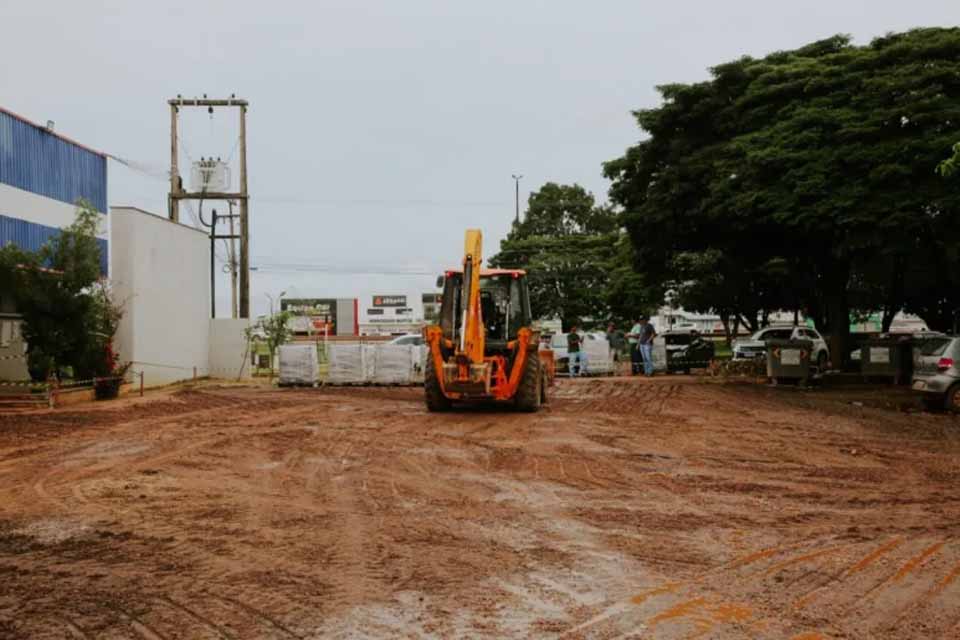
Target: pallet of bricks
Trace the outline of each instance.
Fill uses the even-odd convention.
[[[412,385],[422,383],[426,351],[424,347],[408,345],[347,343],[330,343],[319,346],[321,353],[316,345],[285,345],[280,348],[280,384],[286,386],[315,384],[320,382],[336,385]],[[326,363],[325,372],[321,373],[318,363],[322,360]]]

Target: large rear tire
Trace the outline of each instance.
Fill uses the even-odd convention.
[[[523,373],[517,389],[515,400],[515,406],[517,410],[525,412],[537,412],[541,406],[543,377],[541,371],[539,356],[536,352],[529,352],[525,361]]]
[[[425,370],[425,380],[424,385],[426,406],[429,412],[437,412],[448,411],[452,405],[451,401],[444,395],[434,364],[432,354],[428,352]]]

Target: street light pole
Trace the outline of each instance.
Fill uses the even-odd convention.
[[[514,179],[515,183],[515,222],[518,226],[520,224],[519,211],[519,180],[524,176],[520,174],[512,174],[512,178]]]

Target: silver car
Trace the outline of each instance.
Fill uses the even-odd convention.
[[[921,394],[925,406],[929,409],[941,410],[945,409],[955,412],[960,412],[960,337],[943,337],[926,338],[916,349],[914,356],[913,390]]]

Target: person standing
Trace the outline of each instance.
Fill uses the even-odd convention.
[[[609,322],[605,333],[612,359],[615,367],[616,367],[624,348],[625,340],[623,333],[617,329],[615,323]]]
[[[652,356],[653,342],[657,334],[653,325],[646,316],[642,316],[640,324],[641,326],[638,339],[639,345],[639,349],[643,363],[644,374],[647,376],[653,376],[654,370],[653,360]]]
[[[582,336],[578,333],[578,329],[577,325],[572,325],[567,335],[568,353],[568,370],[571,377],[582,375],[583,369]]]
[[[631,364],[631,375],[639,375],[642,369],[642,357],[639,348],[639,340],[642,329],[642,325],[640,320],[636,321],[627,335]]]

